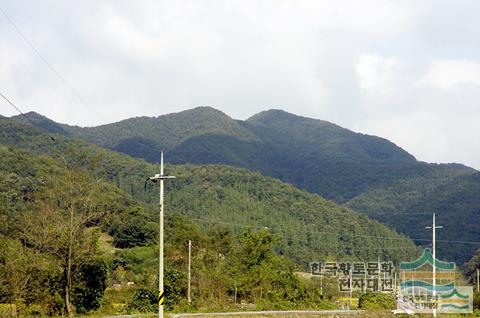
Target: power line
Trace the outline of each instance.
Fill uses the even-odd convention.
[[[7,102],[9,104],[19,113],[30,122],[33,124],[34,124],[33,121],[29,120],[31,119],[25,115],[16,105],[7,98],[4,94],[0,92],[0,94]]]
[[[56,76],[83,104],[89,108],[99,116],[102,120],[106,122],[102,115],[91,106],[88,103],[66,80],[40,52],[35,46],[25,35],[20,29],[7,14],[1,7],[0,10],[7,20],[20,36],[30,47],[36,54],[45,64]]]
[[[0,91],[0,96],[17,111],[19,112],[21,116],[22,116],[35,127],[36,126],[35,124],[26,114],[21,111],[19,107],[18,107],[2,93]],[[51,134],[47,134],[49,138],[53,141],[55,141],[55,139]]]
[[[30,47],[42,61],[71,92],[86,106],[91,110],[105,122],[107,121],[104,117],[83,98],[67,81],[40,52],[30,40],[25,35],[21,30],[1,7],[0,10],[6,19],[20,36]],[[15,105],[4,95],[0,93],[1,96],[25,118],[33,125],[37,125],[28,117]],[[470,241],[460,241],[440,240],[436,241],[442,242],[466,244],[480,244],[480,242]],[[423,215],[429,213],[381,213],[387,216],[388,215]],[[129,140],[132,142],[160,152],[163,150],[147,145],[136,140]],[[357,236],[387,239],[389,238],[364,235],[354,235]],[[429,241],[425,239],[419,239],[409,238],[414,241]],[[49,136],[53,141],[55,139],[49,134]],[[184,158],[179,160],[187,162]],[[229,224],[225,222],[216,222],[219,223]],[[368,216],[371,213],[363,213]]]
[[[272,228],[268,226],[257,225],[242,223],[236,223],[226,222],[218,220],[209,219],[195,218],[189,217],[188,219],[203,223],[218,224],[228,225],[236,227],[255,228]],[[131,196],[129,197],[119,194],[119,196],[140,205],[154,206],[158,206],[158,204],[141,201],[137,199],[130,194],[125,192]],[[465,244],[476,245],[480,245],[480,241],[474,241],[452,240],[440,240],[436,239],[437,242],[448,243]],[[374,238],[388,241],[389,240],[398,240],[398,238],[394,238],[382,236],[361,234],[355,234],[354,232],[353,237],[363,237]],[[407,236],[403,236],[405,239],[414,241],[423,242],[431,242],[431,239],[423,238],[411,238]],[[323,231],[317,234],[320,235],[343,235],[339,232],[327,232]],[[290,229],[287,227],[277,227],[277,229],[282,230]],[[187,216],[183,214],[179,215]]]
[[[55,75],[81,102],[98,116],[102,121],[106,123],[107,121],[95,108],[90,105],[82,95],[66,80],[40,52],[8,15],[0,6],[0,10],[6,19],[11,25],[19,35],[30,47],[36,54]],[[164,149],[159,149],[138,141],[136,140],[130,140],[130,141],[148,148],[155,151],[159,152],[164,152]],[[29,121],[34,125],[35,125],[30,119]]]
[[[104,117],[83,98],[74,87],[67,82],[67,81],[40,52],[8,15],[0,6],[0,10],[6,19],[19,35],[30,47],[42,61],[71,92],[86,106],[97,115],[100,119],[106,123],[107,121]],[[158,149],[135,140],[130,140],[137,144],[159,152],[163,152],[163,149]],[[16,108],[32,125],[36,126],[34,122],[29,119],[15,106],[10,102],[9,102],[12,106]]]

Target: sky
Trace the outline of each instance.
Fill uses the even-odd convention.
[[[387,138],[411,153],[419,160],[430,162],[458,162],[480,169],[480,21],[480,1],[404,0],[323,1],[319,0],[221,0],[123,1],[119,0],[53,1],[2,0],[0,7],[42,56],[38,56],[0,11],[0,90],[25,112],[36,111],[56,121],[81,126],[93,126],[137,116],[157,116],[205,105],[219,109],[235,119],[245,119],[263,110],[274,108],[300,115],[330,121],[355,131]],[[0,100],[0,115],[14,116],[17,112],[6,103]]]

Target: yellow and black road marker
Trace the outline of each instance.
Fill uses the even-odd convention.
[[[159,299],[158,297],[159,305],[163,305],[165,299],[165,295],[164,291],[160,291],[159,294]]]

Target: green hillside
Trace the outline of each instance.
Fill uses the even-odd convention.
[[[21,317],[53,316],[96,311],[100,314],[155,312],[157,301],[158,237],[157,208],[137,202],[113,184],[90,174],[90,169],[96,165],[92,157],[71,149],[63,154],[82,160],[73,161],[55,160],[47,156],[35,155],[12,147],[0,146],[0,294],[0,303],[14,305],[1,305],[0,315],[10,316],[10,309],[15,307]],[[314,286],[307,286],[292,273],[292,262],[273,251],[278,238],[266,230],[244,230],[234,233],[229,226],[215,227],[207,231],[184,218],[170,212],[166,220],[166,266],[165,289],[167,294],[166,309],[171,310],[213,309],[232,306],[234,297],[230,292],[233,287],[237,289],[236,299],[268,308],[312,308],[333,306],[332,302],[315,297],[317,292]],[[192,306],[186,306],[185,242],[194,239],[193,268],[195,279],[192,286],[194,301]],[[133,282],[135,286],[116,291],[111,286],[127,286]],[[262,290],[268,290],[269,294],[262,294]]]
[[[166,149],[170,163],[225,164],[249,169],[284,181],[364,213],[418,240],[417,243],[428,244],[430,237],[423,229],[428,220],[428,213],[436,212],[446,230],[438,234],[445,239],[463,241],[480,241],[480,229],[476,221],[480,207],[477,190],[480,184],[475,170],[458,164],[444,165],[430,164],[418,161],[407,152],[385,139],[356,133],[328,122],[296,116],[279,110],[261,112],[245,121],[236,121],[213,108],[202,107],[156,118],[133,118],[117,123],[90,128],[73,127],[52,122],[36,114],[31,114],[37,125],[51,131],[97,143],[106,147],[154,162],[158,161],[158,149]],[[463,263],[469,259],[478,246],[458,243],[454,248],[441,248],[439,256]]]
[[[439,254],[463,262],[478,249],[479,245],[473,242],[478,242],[479,235],[478,218],[480,214],[480,173],[472,174],[470,170],[460,169],[454,165],[431,165],[423,164],[423,175],[399,179],[384,187],[374,188],[350,200],[346,205],[383,223],[394,227],[402,233],[415,233],[410,235],[417,243],[428,244],[431,240],[431,232],[424,229],[432,223],[432,213],[436,213],[437,223],[444,228],[437,231],[437,247]]]
[[[156,117],[140,117],[124,120],[120,122],[94,127],[88,127],[84,128],[57,123],[45,117],[33,112],[27,113],[30,122],[23,116],[14,116],[16,120],[25,123],[34,122],[36,126],[53,133],[57,133],[95,143],[114,150],[128,154],[134,157],[143,158],[151,162],[159,162],[158,155],[152,154],[151,148],[166,150],[172,149],[189,139],[204,134],[217,134],[234,136],[240,140],[254,140],[254,135],[223,113],[210,107],[200,107],[195,109],[173,114]]]
[[[247,168],[292,184],[338,202],[343,203],[373,186],[383,184],[399,176],[416,173],[416,163],[415,158],[386,139],[355,133],[328,122],[296,116],[279,110],[272,110],[260,113],[245,121],[236,121],[221,112],[210,107],[199,107],[188,111],[152,118],[146,117],[132,118],[116,123],[94,127],[82,128],[55,123],[35,113],[27,113],[37,125],[50,131],[81,139],[152,162],[158,162],[158,157],[152,149],[168,151],[172,162],[177,163],[213,164],[220,163]],[[14,118],[26,122],[25,117],[18,116]]]
[[[0,283],[0,303],[16,304],[21,314],[42,315],[67,314],[67,289],[74,313],[97,311],[103,314],[154,312],[157,301],[157,274],[158,186],[143,187],[145,178],[157,172],[158,166],[59,135],[51,135],[42,130],[0,117]],[[166,171],[178,178],[167,183],[166,192],[166,274],[167,310],[178,310],[235,308],[234,301],[252,303],[260,309],[302,309],[335,308],[334,299],[339,295],[334,281],[324,280],[325,292],[320,298],[318,284],[306,282],[293,274],[293,270],[305,270],[312,260],[374,260],[379,257],[397,262],[418,256],[419,249],[409,239],[366,217],[318,196],[248,170],[219,165],[168,165]],[[192,289],[195,303],[191,306],[186,305],[186,241],[194,240],[193,263],[194,279]],[[124,286],[133,281],[135,287],[119,291],[105,288],[115,284]]]
[[[169,173],[175,174],[179,178],[169,184],[167,195],[170,211],[187,217],[205,228],[221,224],[227,225],[239,230],[250,227],[255,228],[267,227],[280,238],[277,247],[278,252],[296,261],[300,266],[304,266],[314,259],[329,257],[373,259],[381,255],[393,260],[400,260],[415,250],[411,242],[378,223],[316,195],[300,190],[276,180],[246,170],[224,166],[200,166],[183,165],[169,167]],[[96,162],[96,167],[92,174],[110,181],[137,200],[151,204],[156,202],[158,189],[150,188],[144,191],[143,186],[145,178],[156,173],[157,166],[78,141],[67,139],[59,135],[55,135],[55,140],[41,130],[0,118],[0,144],[17,147],[36,155],[47,154],[63,160],[82,163],[85,158],[68,157],[68,150],[73,148],[86,154],[86,158],[90,158]]]

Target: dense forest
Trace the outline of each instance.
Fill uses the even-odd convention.
[[[158,190],[154,185],[144,186],[145,179],[157,172],[158,166],[59,135],[48,134],[43,130],[0,117],[0,238],[3,248],[0,253],[0,303],[14,304],[22,313],[43,314],[80,313],[95,310],[107,312],[147,312],[155,309],[157,290]],[[167,184],[166,249],[166,287],[168,310],[229,308],[238,304],[251,304],[257,308],[332,308],[339,291],[333,283],[326,281],[321,295],[317,280],[304,280],[293,272],[307,270],[309,261],[328,259],[375,260],[379,258],[397,261],[415,257],[419,250],[409,239],[368,218],[320,197],[268,177],[242,169],[219,165],[167,165],[167,172],[178,177]],[[186,304],[186,243],[193,239],[193,304]]]
[[[260,113],[244,121],[234,120],[221,112],[209,107],[200,107],[188,111],[156,117],[142,117],[129,119],[116,123],[96,127],[82,128],[57,123],[35,113],[27,114],[36,125],[51,132],[81,139],[152,162],[158,162],[158,149],[167,150],[169,161],[174,163],[223,164],[246,168],[281,180],[363,213],[416,240],[417,244],[429,245],[430,235],[423,228],[429,224],[432,213],[436,212],[438,221],[446,228],[438,233],[441,240],[458,241],[454,246],[439,244],[439,257],[465,263],[480,245],[459,242],[480,242],[480,230],[478,222],[473,222],[480,212],[479,192],[480,180],[478,171],[459,164],[430,164],[418,161],[409,153],[387,140],[353,132],[328,122],[296,116],[279,110],[271,110]],[[25,118],[15,116],[16,120],[25,122]]]

